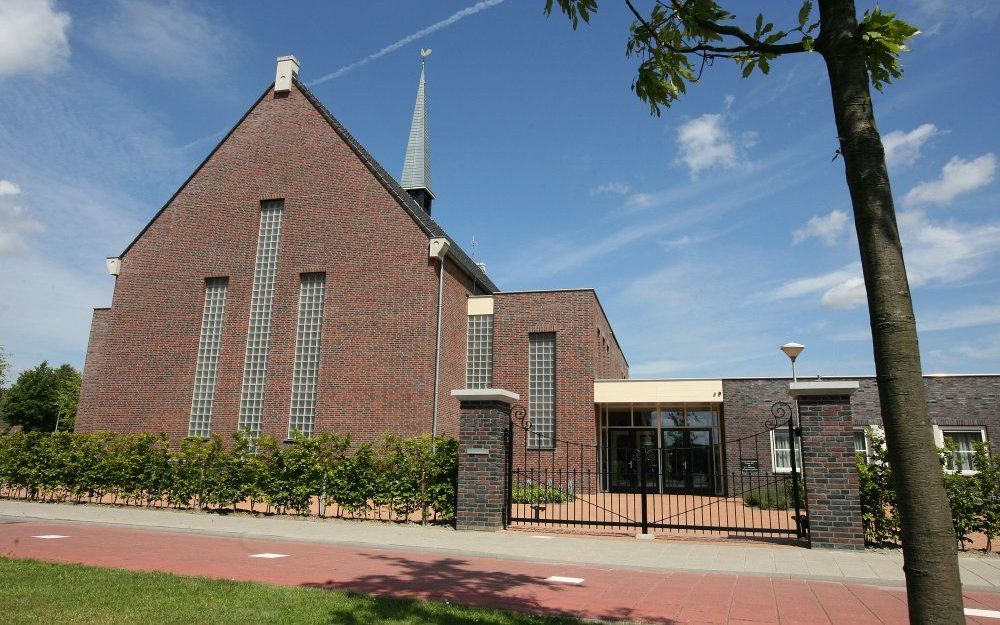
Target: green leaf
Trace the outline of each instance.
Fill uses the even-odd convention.
[[[877,6],[873,9],[865,12],[864,17],[858,29],[858,34],[861,38],[867,66],[872,84],[879,91],[894,79],[900,78],[903,72],[899,57],[905,52],[910,51],[906,43],[919,32],[917,28],[897,18],[895,13],[885,13]]]
[[[810,14],[812,9],[812,0],[805,0],[805,1],[800,9],[798,14],[798,18],[799,28],[803,28],[808,20]]]

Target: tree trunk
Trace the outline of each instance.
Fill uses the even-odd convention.
[[[819,0],[822,30],[816,46],[827,64],[839,140],[852,201],[869,308],[877,379],[889,455],[898,497],[910,623],[965,623],[954,534],[949,505],[942,478],[942,468],[934,442],[923,383],[916,325],[881,139],[875,123],[862,41],[859,36],[854,0]]]

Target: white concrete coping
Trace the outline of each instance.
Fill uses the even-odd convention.
[[[451,391],[451,395],[462,401],[496,401],[510,404],[516,401],[520,400],[520,395],[505,389],[485,388],[483,389],[457,389]]]
[[[852,381],[837,380],[835,381],[819,381],[793,382],[789,384],[789,393],[794,398],[805,396],[836,395],[850,395],[859,389],[859,381]]]

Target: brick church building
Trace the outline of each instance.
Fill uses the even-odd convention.
[[[424,73],[420,77],[401,180],[395,180],[297,78],[298,60],[281,56],[274,81],[123,252],[107,262],[116,283],[111,307],[94,310],[76,425],[79,431],[164,432],[173,440],[219,434],[226,438],[239,429],[286,439],[294,432],[338,432],[358,441],[374,440],[384,433],[456,435],[460,408],[452,389],[495,387],[518,393],[533,425],[526,448],[549,450],[564,441],[595,446],[594,462],[612,472],[620,449],[651,446],[660,449],[663,468],[656,489],[716,493],[723,491],[727,459],[725,440],[762,429],[772,401],[787,399],[787,379],[630,380],[626,359],[594,290],[503,291],[434,219]],[[928,394],[941,437],[1000,441],[1000,376],[927,376]],[[874,380],[868,378],[854,398],[857,428],[880,422]],[[781,471],[788,446],[772,437],[764,470]],[[614,478],[602,487],[616,489]]]

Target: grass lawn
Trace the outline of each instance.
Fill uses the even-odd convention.
[[[389,599],[342,592],[180,576],[166,573],[150,573],[0,558],[0,622],[5,624],[24,623],[241,623],[423,624],[427,623],[521,625],[580,623],[578,621],[463,607],[434,602]]]

